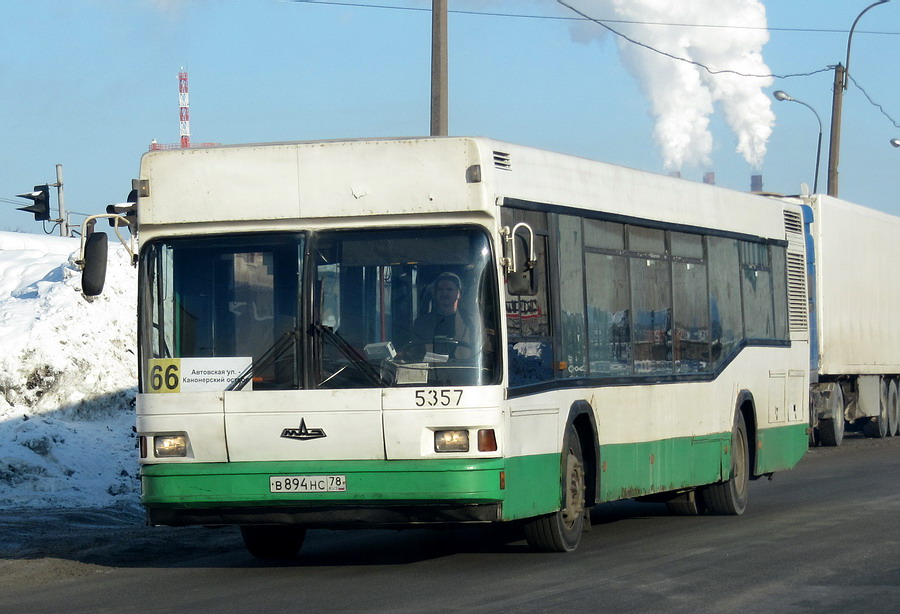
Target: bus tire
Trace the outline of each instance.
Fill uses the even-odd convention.
[[[525,525],[525,534],[527,542],[532,550],[543,552],[567,552],[575,550],[579,543],[584,528],[585,516],[585,494],[586,490],[583,454],[578,434],[573,425],[569,427],[562,462],[563,471],[562,480],[564,506],[557,512],[530,520]]]
[[[254,557],[261,559],[279,559],[290,558],[296,555],[303,543],[306,532],[306,528],[287,525],[243,525],[239,528],[246,548]]]
[[[728,480],[706,486],[703,493],[703,500],[707,509],[711,514],[720,515],[740,515],[745,511],[749,497],[750,460],[746,425],[742,413],[738,411],[732,432],[731,461],[731,474]]]

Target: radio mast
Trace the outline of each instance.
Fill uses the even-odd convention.
[[[178,75],[179,85],[179,106],[180,128],[180,144],[181,148],[190,148],[190,131],[189,108],[188,74],[182,66]]]

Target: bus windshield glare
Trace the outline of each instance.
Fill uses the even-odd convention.
[[[143,258],[141,323],[142,373],[150,376],[153,360],[181,360],[181,392],[200,390],[332,389],[401,386],[481,385],[499,382],[497,283],[490,244],[484,230],[451,228],[239,235],[163,240],[150,243]],[[145,377],[143,391],[166,381]]]

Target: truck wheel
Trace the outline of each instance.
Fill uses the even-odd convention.
[[[892,380],[889,385],[888,404],[888,436],[892,436],[898,434],[898,428],[900,428],[900,391],[898,388],[897,380]]]
[[[888,386],[886,380],[882,379],[881,386],[881,391],[878,416],[870,418],[868,422],[864,427],[864,431],[867,436],[875,438],[883,438],[888,436],[889,406],[888,397],[889,399]]]
[[[294,557],[301,547],[305,537],[306,528],[287,525],[242,525],[240,529],[244,543],[247,549],[254,557],[262,559],[280,559]]]
[[[703,500],[708,511],[716,515],[740,515],[745,511],[749,497],[750,458],[746,426],[742,413],[738,412],[735,421],[732,434],[731,457],[731,474],[728,480],[704,487],[702,494]]]
[[[562,464],[564,507],[555,513],[529,520],[524,527],[526,539],[532,550],[544,552],[570,552],[578,546],[584,528],[585,514],[585,473],[582,450],[579,438],[574,426],[569,426]]]
[[[839,383],[828,384],[829,388],[829,395],[823,399],[826,406],[825,414],[833,417],[819,419],[817,429],[819,436],[819,442],[824,446],[838,446],[841,444],[844,434],[845,421],[843,416],[844,404],[842,389]]]

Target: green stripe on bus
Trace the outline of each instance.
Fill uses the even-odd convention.
[[[309,461],[160,464],[142,466],[142,503],[152,507],[217,507],[258,505],[403,504],[450,502],[463,503],[503,502],[503,519],[508,520],[548,513],[558,508],[560,497],[558,453],[507,459],[461,459],[378,461]],[[343,492],[275,494],[269,492],[269,477],[285,475],[346,475],[347,490]],[[505,483],[501,489],[501,472]]]
[[[142,502],[147,506],[180,508],[203,507],[354,504],[413,505],[435,503],[502,503],[502,520],[514,520],[549,513],[559,509],[561,494],[559,454],[542,454],[501,459],[471,459],[335,461],[301,461],[161,464],[142,466]],[[599,449],[599,501],[610,501],[718,482],[728,475],[731,432],[629,444],[606,444]],[[793,466],[807,450],[806,424],[760,430],[757,443],[757,470],[761,474]],[[290,475],[346,475],[346,492],[294,493],[269,493],[269,477]]]
[[[807,452],[809,444],[808,432],[809,424],[802,422],[787,426],[763,429],[758,432],[757,453],[757,472],[762,473],[768,473],[788,469],[794,466]]]
[[[141,470],[143,490],[142,501],[150,505],[200,506],[238,504],[294,505],[306,502],[317,504],[332,502],[374,502],[451,500],[477,503],[502,500],[499,475],[504,465],[503,459],[449,459],[445,460],[379,461],[298,461],[207,463],[145,465]],[[346,475],[347,490],[343,492],[297,493],[270,493],[268,477],[292,475]]]
[[[679,438],[639,443],[603,445],[600,450],[600,501],[610,501],[718,482],[729,477],[731,432],[703,436]],[[793,467],[808,449],[807,424],[801,423],[787,426],[764,429],[758,432],[756,446],[756,473],[763,474]]]
[[[611,444],[600,447],[600,501],[611,501],[716,482],[721,480],[723,466],[729,466],[730,460],[726,452],[732,436],[730,432],[704,436],[678,438],[656,441],[626,444]]]

